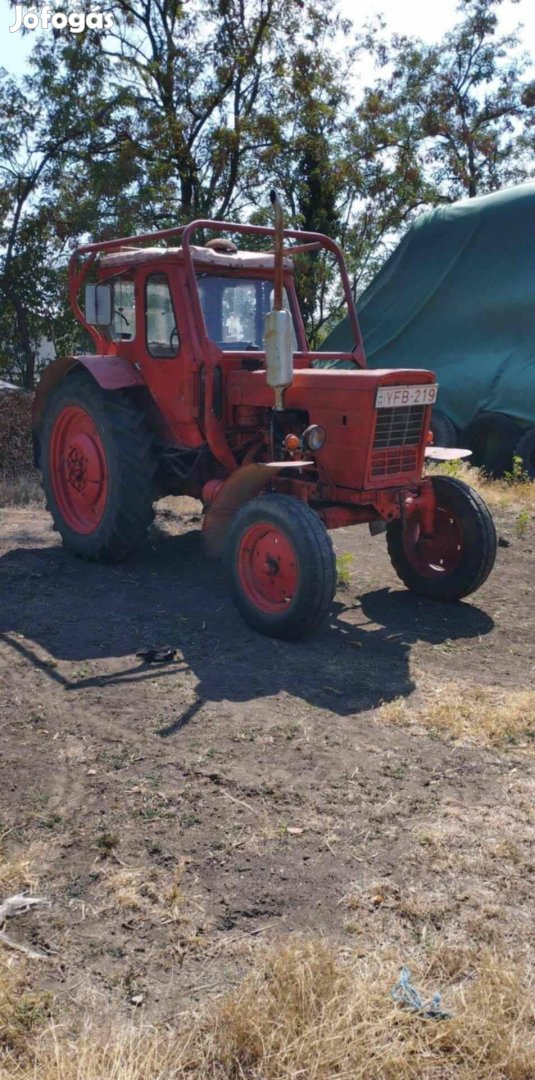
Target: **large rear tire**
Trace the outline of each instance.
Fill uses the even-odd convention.
[[[227,554],[232,593],[235,604],[246,622],[254,629],[265,635],[285,639],[294,639],[312,631],[327,616],[336,588],[336,564],[331,540],[322,522],[307,505],[290,496],[274,494],[258,496],[239,509],[229,531]]]
[[[404,526],[399,518],[387,526],[387,544],[391,562],[398,576],[411,591],[428,598],[441,601],[456,601],[478,589],[485,581],[494,565],[497,543],[494,523],[487,506],[478,494],[465,483],[455,478],[434,476],[432,482],[437,502],[434,536],[429,540],[422,539],[416,514]]]
[[[74,553],[89,560],[121,561],[142,544],[153,518],[154,480],[156,465],[151,436],[145,425],[143,411],[129,391],[105,391],[85,372],[77,371],[64,379],[52,392],[48,401],[41,431],[41,464],[48,509],[65,546]]]
[[[502,413],[489,411],[479,413],[468,426],[463,435],[463,440],[472,451],[472,457],[470,463],[485,470],[490,476],[501,477],[507,471],[511,469],[513,456],[520,434],[520,427],[512,417]]]

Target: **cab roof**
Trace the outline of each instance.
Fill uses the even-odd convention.
[[[274,254],[267,252],[244,251],[239,250],[235,253],[222,253],[209,248],[192,245],[190,248],[194,264],[201,266],[210,266],[237,269],[263,269],[272,271],[274,267]],[[179,262],[183,261],[183,247],[157,247],[135,248],[125,247],[109,254],[103,255],[100,260],[100,265],[104,268],[127,265],[132,266],[171,259]],[[291,258],[284,258],[284,265],[286,269],[291,269],[293,265]]]

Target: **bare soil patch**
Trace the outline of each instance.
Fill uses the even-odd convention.
[[[49,962],[30,967],[30,982],[71,1019],[144,1009],[148,1017],[164,1021],[236,984],[264,942],[321,934],[355,959],[386,948],[393,966],[438,956],[431,980],[438,984],[465,973],[485,950],[528,959],[532,948],[534,861],[533,694],[535,690],[534,598],[535,532],[531,518],[518,531],[518,507],[497,509],[501,545],[495,573],[471,601],[449,606],[422,601],[403,590],[390,567],[382,538],[371,539],[363,528],[333,534],[338,554],[350,553],[348,584],[339,592],[328,624],[310,640],[289,644],[258,637],[243,624],[229,601],[223,571],[200,558],[198,504],[168,498],[161,506],[149,546],[121,567],[84,564],[64,552],[41,506],[0,510],[1,818],[0,891],[30,887],[53,900],[52,908],[17,919],[9,934],[51,953]],[[443,722],[449,701],[454,718],[472,697],[500,704],[500,725],[489,731]],[[177,648],[174,662],[149,665],[135,655],[153,644]],[[433,724],[433,704],[442,693],[442,723]],[[515,706],[507,723],[508,694]]]

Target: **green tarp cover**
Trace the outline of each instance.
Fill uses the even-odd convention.
[[[369,367],[426,368],[435,372],[440,385],[438,404],[461,429],[481,410],[496,410],[535,425],[535,182],[474,199],[465,200],[424,214],[416,221],[363,294],[358,309]],[[350,350],[354,345],[347,318],[340,323],[321,346],[325,350]]]

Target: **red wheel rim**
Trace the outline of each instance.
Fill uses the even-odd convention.
[[[294,548],[285,534],[273,524],[267,522],[256,524],[247,529],[241,539],[237,555],[237,567],[239,579],[244,593],[250,602],[258,609],[268,614],[281,614],[287,611],[296,593],[299,581],[298,562]]]
[[[413,567],[422,577],[433,578],[454,572],[460,563],[463,553],[463,532],[458,520],[452,512],[438,506],[435,513],[434,534],[429,539],[422,537],[419,522],[409,523],[403,534],[403,544],[405,555]]]
[[[92,533],[102,521],[108,494],[108,475],[105,451],[99,433],[91,416],[83,408],[72,405],[64,408],[57,417],[51,435],[49,460],[52,488],[57,505],[66,524],[74,531],[80,533]]]

